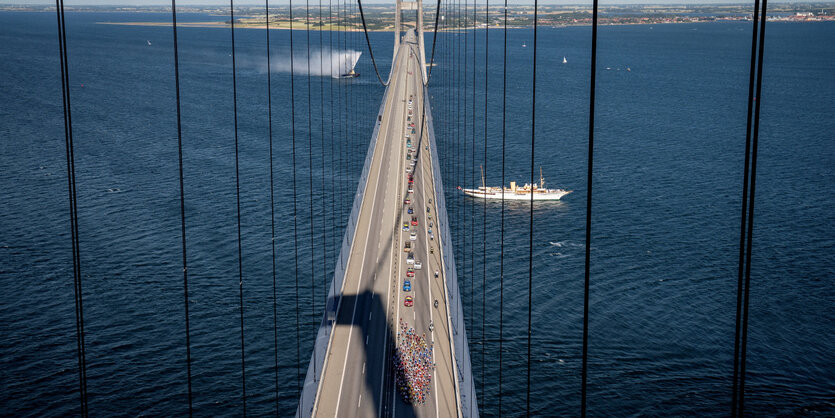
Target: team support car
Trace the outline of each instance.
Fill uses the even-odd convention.
[[[409,226],[408,222],[404,222],[402,226],[403,231],[407,231],[409,230]]]
[[[416,216],[412,216],[411,220],[411,224],[415,226],[419,225],[418,224],[418,220]]]
[[[408,307],[412,307],[413,305],[413,300],[412,296],[406,296],[404,300],[404,306]]]
[[[414,277],[415,273],[414,272],[414,268],[410,267],[408,269],[407,267],[406,277]]]
[[[412,232],[410,235],[410,239],[411,241],[415,241],[417,240],[417,236],[416,232]]]
[[[407,264],[414,264],[414,255],[413,253],[409,253],[407,256]]]
[[[409,215],[410,214],[413,214],[414,212],[413,207],[409,207],[407,211]]]
[[[419,261],[415,261],[414,263],[415,269],[421,269],[422,267],[422,263]]]
[[[410,241],[406,241],[404,245],[404,252],[411,252],[411,243]]]
[[[409,280],[405,280],[403,284],[403,291],[407,291],[405,292],[411,291],[411,283]]]
[[[407,197],[404,201],[404,205],[405,204],[407,205],[411,203],[411,200],[408,198]]]

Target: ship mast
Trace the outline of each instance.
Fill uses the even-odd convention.
[[[485,188],[486,190],[485,179],[484,174],[483,165],[480,165],[481,171],[482,188]]]
[[[540,189],[545,189],[545,188],[544,178],[542,172],[542,168],[540,165]]]

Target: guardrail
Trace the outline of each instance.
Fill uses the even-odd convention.
[[[430,103],[428,89],[424,87],[425,115],[432,161],[436,207],[436,223],[440,233],[445,283],[448,297],[447,303],[450,314],[450,320],[452,332],[452,341],[456,366],[461,412],[462,417],[476,418],[479,416],[475,387],[472,377],[471,364],[465,325],[463,307],[461,301],[453,252],[443,185],[437,151]]]
[[[387,86],[375,122],[374,128],[359,181],[357,190],[344,235],[340,252],[334,269],[334,273],[327,297],[327,303],[323,317],[317,332],[314,348],[300,396],[296,417],[310,417],[313,411],[317,390],[322,376],[325,359],[341,298],[347,263],[349,258],[361,207],[365,193],[365,189],[381,125],[385,103],[385,99],[388,95],[389,86]]]

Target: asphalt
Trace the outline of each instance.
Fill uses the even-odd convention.
[[[403,38],[386,97],[378,139],[375,147],[349,259],[335,323],[314,408],[315,416],[398,416],[443,417],[458,416],[453,357],[449,334],[449,324],[438,230],[433,228],[433,239],[428,232],[429,225],[436,226],[431,156],[425,128],[421,129],[423,99],[420,63],[416,54],[420,50],[413,31]],[[406,405],[393,385],[392,352],[401,319],[432,343],[434,364],[431,391],[425,403],[420,405]],[[410,136],[419,161],[414,168],[414,192],[407,192],[406,129],[409,115],[415,124],[416,134]],[[404,242],[411,242],[413,253],[422,266],[411,279],[412,291],[403,292],[407,266]],[[418,217],[418,226],[410,226],[408,232],[402,230],[402,223],[410,222],[412,215]],[[403,306],[407,294],[414,298],[414,307]],[[412,113],[408,114],[409,95],[413,98]],[[417,240],[410,241],[409,232],[417,232]],[[414,215],[407,213],[408,207],[414,208]],[[403,203],[408,196],[412,204]],[[430,331],[430,323],[434,324],[434,331]]]

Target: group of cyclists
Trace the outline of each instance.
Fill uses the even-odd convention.
[[[409,328],[407,323],[401,319],[397,346],[393,358],[396,371],[395,376],[396,384],[406,404],[424,404],[428,396],[434,365],[432,358],[432,348],[431,343],[427,344],[425,334],[418,336],[413,327]]]

